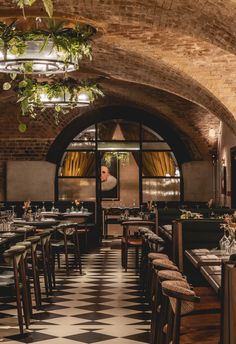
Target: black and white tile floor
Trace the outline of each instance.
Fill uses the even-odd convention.
[[[89,343],[110,344],[132,344],[149,343],[150,312],[138,284],[138,277],[132,269],[125,273],[120,264],[120,250],[106,243],[101,249],[83,256],[83,276],[76,271],[71,272],[70,276],[66,276],[64,272],[57,273],[57,289],[52,297],[44,299],[42,311],[34,312],[34,317],[29,330],[25,335],[21,336],[16,334],[18,330],[15,315],[16,315],[15,304],[10,299],[7,305],[0,304],[0,342],[12,344],[20,343],[57,344]]]

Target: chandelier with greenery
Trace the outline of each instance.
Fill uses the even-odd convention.
[[[10,26],[0,21],[0,72],[8,73],[27,74],[48,74],[63,73],[73,71],[79,69],[79,62],[83,57],[87,57],[91,59],[91,39],[96,30],[88,25],[77,25],[73,28],[67,28],[63,22],[59,22],[49,19],[46,29],[38,29],[27,31],[18,30],[16,26],[16,22],[11,23]]]
[[[71,109],[78,107],[88,106],[90,104],[97,98],[104,95],[100,87],[93,81],[80,81],[70,78],[60,80],[52,82],[38,82],[36,79],[25,78],[17,84],[18,85],[13,87],[17,94],[18,100],[16,101],[20,104],[22,116],[27,116],[34,119],[48,108],[54,109],[54,117],[57,124],[59,123],[59,114],[66,114]],[[12,83],[6,81],[3,85],[3,89],[7,91],[12,88]]]

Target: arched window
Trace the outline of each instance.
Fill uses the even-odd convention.
[[[78,199],[95,201],[99,197],[105,199],[101,197],[100,176],[100,167],[102,162],[108,165],[116,158],[116,167],[119,171],[115,177],[119,177],[119,188],[122,189],[122,171],[127,172],[130,182],[136,190],[136,203],[140,202],[155,201],[180,201],[180,191],[181,173],[173,151],[160,135],[148,127],[139,122],[134,122],[119,119],[101,122],[94,124],[78,134],[68,146],[64,154],[58,169],[58,198],[61,200],[73,200]],[[118,191],[113,199],[121,201],[121,193]],[[133,182],[134,175],[138,175],[136,183]],[[133,172],[136,168],[138,172],[133,174],[131,171],[131,163]],[[129,198],[129,195],[123,196],[123,198]]]

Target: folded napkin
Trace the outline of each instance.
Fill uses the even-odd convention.
[[[212,266],[209,268],[215,272],[221,272],[221,266]]]
[[[15,233],[9,232],[5,232],[0,235],[3,237],[11,237],[15,235]]]
[[[192,251],[197,254],[200,253],[204,253],[202,254],[207,253],[210,251],[207,249],[193,249]]]
[[[209,255],[201,256],[201,259],[204,260],[220,260],[219,257],[215,256],[217,255],[210,254]]]

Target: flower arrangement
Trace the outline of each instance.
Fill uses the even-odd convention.
[[[24,209],[24,213],[22,217],[27,221],[30,221],[32,218],[32,216],[31,201],[29,200],[25,201],[24,200],[24,204],[22,208]]]
[[[199,213],[195,213],[190,211],[180,209],[180,210],[182,214],[180,216],[181,219],[199,219],[203,217],[203,215]]]
[[[235,237],[236,229],[236,220],[234,216],[234,214],[231,216],[227,214],[224,217],[224,221],[225,223],[223,227],[228,231],[230,236],[233,237]]]
[[[31,201],[29,200],[25,201],[24,200],[24,204],[22,208],[23,208],[25,212],[29,212],[27,211],[31,210]]]
[[[80,204],[80,200],[77,200],[77,198],[74,202],[77,208]]]

